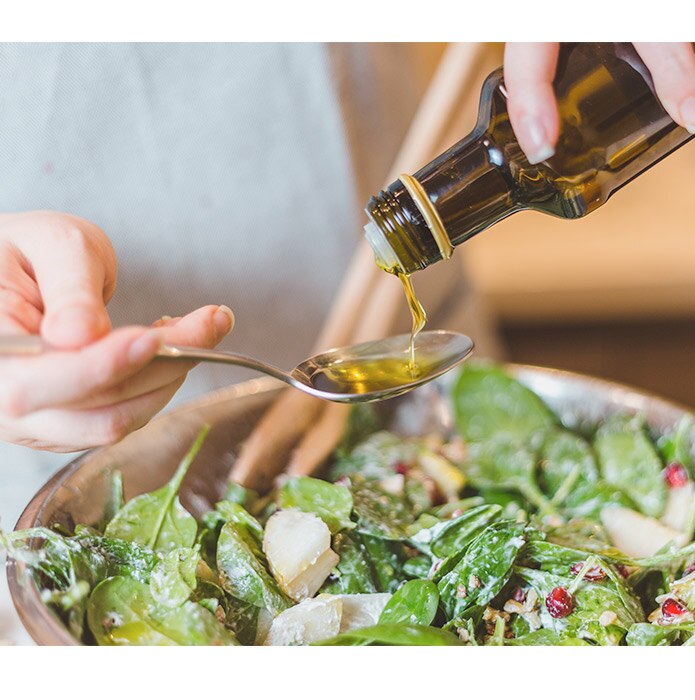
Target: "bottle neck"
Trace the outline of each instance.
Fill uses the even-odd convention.
[[[454,159],[450,149],[416,173],[414,177],[420,185],[420,195],[414,198],[400,179],[369,200],[366,211],[371,221],[365,228],[365,234],[375,252],[378,265],[388,271],[401,271],[409,274],[447,257],[442,245],[427,224],[428,207],[440,220],[452,246],[456,246],[517,210],[502,154],[483,129],[479,128],[457,144]]]

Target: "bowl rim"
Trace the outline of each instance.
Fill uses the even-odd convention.
[[[10,594],[19,618],[32,639],[39,645],[82,646],[81,642],[74,638],[55,613],[42,602],[39,589],[23,563],[7,557],[6,572]],[[505,369],[523,382],[533,378],[562,380],[599,389],[630,405],[629,397],[633,396],[642,404],[646,398],[654,412],[664,412],[674,416],[693,413],[693,409],[681,403],[667,399],[644,389],[578,372],[528,364],[502,363]],[[111,447],[105,446],[87,451],[58,471],[36,492],[22,512],[15,526],[15,530],[26,529],[34,526],[51,496],[61,484],[97,452]],[[279,386],[276,380],[254,379],[211,392],[157,417],[150,422],[166,420],[172,416],[194,411],[209,404],[250,394],[271,393]]]

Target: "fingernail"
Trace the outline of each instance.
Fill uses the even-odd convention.
[[[233,311],[225,305],[220,305],[215,313],[213,318],[216,328],[220,334],[226,334],[230,332],[234,325],[235,319]]]
[[[695,96],[691,96],[683,101],[680,106],[680,113],[681,119],[685,127],[691,134],[695,134]]]
[[[128,350],[128,358],[131,363],[135,364],[143,362],[153,357],[161,345],[162,341],[161,331],[155,329],[151,329],[146,332],[133,341]]]
[[[548,159],[554,155],[554,149],[549,140],[545,128],[540,119],[530,115],[525,115],[520,121],[519,129],[520,133],[517,134],[518,140],[525,145],[524,149],[529,163],[536,164]]]
[[[158,328],[166,324],[173,319],[172,318],[172,317],[167,315],[163,315],[152,324],[152,327]]]

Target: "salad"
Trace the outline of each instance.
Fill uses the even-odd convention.
[[[666,435],[654,435],[639,415],[613,416],[594,425],[571,430],[530,390],[493,364],[471,363],[461,371],[450,392],[455,426],[451,433],[406,437],[385,430],[378,413],[369,405],[357,408],[324,478],[290,477],[264,496],[232,483],[222,500],[198,521],[179,503],[178,490],[206,435],[203,430],[167,485],[124,503],[117,473],[102,522],[75,526],[74,533],[42,528],[0,534],[0,545],[29,568],[45,601],[81,643],[108,645],[695,645],[695,473],[690,443],[691,425],[687,419]]]

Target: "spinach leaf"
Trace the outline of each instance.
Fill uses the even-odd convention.
[[[280,590],[275,580],[267,570],[265,558],[262,552],[260,543],[249,529],[240,523],[228,522],[221,530],[217,547],[217,564],[223,588],[234,597],[261,608],[266,608],[274,615],[289,607],[290,601]]]
[[[358,534],[349,534],[345,532],[336,534],[333,540],[333,548],[340,558],[338,564],[321,590],[322,593],[345,594],[370,593],[377,593],[377,588],[369,556]]]
[[[590,640],[602,645],[618,645],[632,624],[644,621],[644,614],[638,600],[625,589],[618,589],[612,579],[601,582],[582,582],[573,594],[574,603],[572,612],[566,618],[552,618],[543,604],[540,613],[542,626],[562,635]],[[524,581],[532,586],[541,599],[545,600],[552,590],[559,585],[570,590],[575,579],[571,577],[558,576],[548,572],[516,566],[515,571]],[[605,611],[615,613],[615,622],[607,626],[601,625],[600,618]]]
[[[245,507],[250,507],[258,498],[257,492],[234,482],[229,482],[224,496],[223,501],[236,503]]]
[[[351,489],[353,501],[353,509],[357,519],[357,531],[375,537],[392,540],[405,540],[407,528],[415,519],[415,514],[405,498],[388,492],[379,486],[378,481],[365,479],[358,475],[352,475],[351,480]]]
[[[417,446],[404,440],[395,434],[385,431],[381,431],[371,435],[368,439],[361,443],[348,454],[338,454],[336,462],[331,469],[329,475],[331,480],[336,480],[340,477],[358,474],[367,479],[378,480],[389,477],[394,475],[396,465],[401,464],[411,464],[415,461]]]
[[[695,464],[691,450],[691,436],[693,429],[693,415],[684,415],[672,432],[663,436],[656,442],[663,461],[666,464],[673,462],[677,462],[681,464],[688,470],[691,479],[695,479]]]
[[[166,607],[179,607],[187,600],[196,587],[196,571],[200,557],[200,548],[197,546],[191,549],[182,548],[168,552],[158,563],[150,575],[150,593],[157,604]]]
[[[170,482],[160,489],[138,496],[131,500],[118,512],[107,526],[105,533],[109,538],[118,538],[147,546],[158,552],[165,552],[180,547],[191,547],[194,543],[197,531],[197,523],[191,514],[186,511],[180,503],[177,495],[181,484],[191,464],[197,455],[210,428],[206,427],[201,430],[192,447],[180,464]]]
[[[432,554],[440,558],[445,558],[466,548],[481,531],[501,514],[502,508],[497,505],[483,505],[464,512],[461,516],[445,523],[443,527],[434,535],[431,546]]]
[[[554,631],[549,629],[539,629],[528,633],[520,637],[509,639],[506,643],[511,646],[589,646],[589,643],[579,638],[561,635]]]
[[[598,519],[603,508],[609,505],[618,505],[634,509],[636,504],[621,490],[615,486],[602,480],[593,483],[580,483],[569,493],[563,504],[563,511],[569,518],[588,518]]]
[[[74,541],[100,559],[105,567],[105,573],[94,579],[94,584],[101,578],[115,576],[128,576],[144,583],[148,583],[153,569],[158,561],[157,555],[149,548],[133,542],[101,536],[90,529],[77,525]]]
[[[473,442],[486,441],[494,437],[504,436],[518,442],[526,442],[534,432],[548,428],[557,423],[556,417],[536,394],[511,377],[502,369],[493,365],[480,363],[469,363],[464,366],[454,386],[452,395],[456,422],[459,432],[464,439]]]
[[[682,639],[684,632],[695,632],[695,623],[690,623],[683,625],[675,624],[673,625],[663,626],[643,622],[633,624],[629,629],[626,638],[627,646],[661,646],[674,645]]]
[[[142,583],[125,577],[113,577],[102,581],[91,594],[87,608],[87,617],[90,630],[99,645],[113,646],[128,645],[163,646],[182,645],[234,645],[238,643],[231,632],[227,631],[212,613],[195,603],[188,601],[178,608],[158,608],[150,593],[149,587]]]
[[[119,470],[115,470],[110,474],[109,481],[109,488],[102,518],[100,522],[97,526],[98,531],[102,533],[105,528],[118,511],[122,508],[125,502],[124,496],[122,475]]]
[[[377,592],[394,592],[403,581],[404,577],[402,570],[402,565],[406,557],[404,549],[400,543],[362,534],[361,539],[371,565]]]
[[[403,564],[402,569],[404,576],[405,576],[411,579],[424,579],[428,578],[432,564],[432,560],[426,554],[421,554],[406,560]]]
[[[334,535],[341,530],[354,528],[355,524],[350,519],[353,501],[350,491],[345,487],[322,480],[308,477],[294,477],[287,481],[281,488],[278,494],[278,505],[281,509],[292,508],[297,508],[305,512],[313,513],[323,520]]]
[[[463,644],[454,634],[441,629],[423,625],[389,624],[379,624],[375,626],[353,630],[348,633],[319,642],[314,646],[353,646],[376,645],[411,646],[458,646]]]
[[[379,624],[387,624],[394,623],[430,625],[436,616],[439,602],[439,593],[436,585],[430,581],[424,580],[416,580],[407,582],[393,594],[387,603],[379,618]]]
[[[665,507],[667,491],[662,474],[662,463],[653,445],[646,434],[642,420],[638,417],[626,418],[617,417],[609,420],[599,427],[595,438],[594,445],[603,477],[608,482],[627,494],[644,514],[657,518],[662,514]]]
[[[505,436],[498,436],[493,440],[469,445],[468,452],[463,468],[472,486],[480,490],[497,489],[516,491],[544,514],[555,514],[555,510],[537,485],[535,477],[536,465],[536,456],[515,439]]]
[[[594,483],[599,479],[598,470],[592,450],[588,443],[581,437],[561,428],[552,428],[543,434],[539,451],[541,481],[547,494],[553,497],[553,503],[562,503],[574,487],[580,483]]]
[[[440,579],[438,585],[442,605],[449,620],[460,620],[464,614],[473,608],[487,605],[502,589],[511,576],[516,558],[526,541],[524,525],[507,521],[501,521],[488,526],[471,544],[460,561],[454,568]]]

